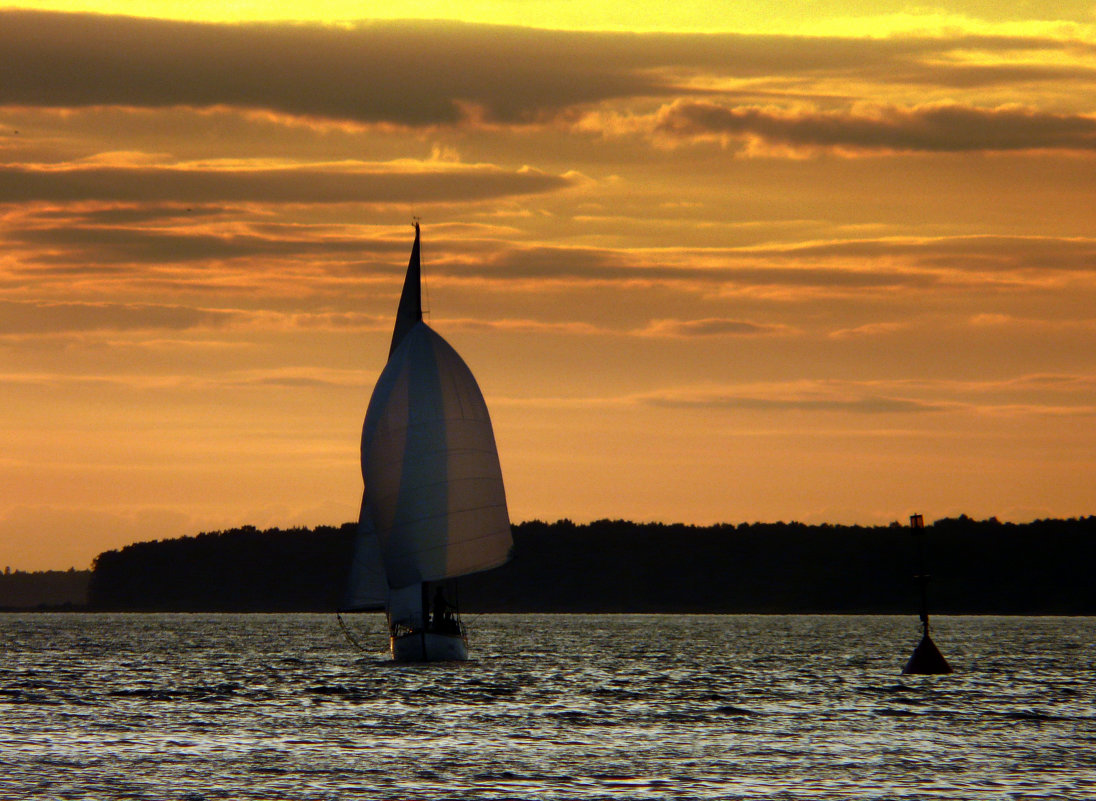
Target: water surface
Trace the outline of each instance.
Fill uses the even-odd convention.
[[[181,615],[7,614],[0,617],[0,798],[85,799],[649,799],[1085,799],[1096,798],[1096,618],[934,617],[934,638],[957,672],[943,677],[901,677],[898,672],[918,640],[917,619],[873,616],[489,615],[469,618],[473,661],[461,664],[396,666],[386,659],[381,616],[365,616],[361,636],[376,652],[357,652],[345,641],[332,615]]]

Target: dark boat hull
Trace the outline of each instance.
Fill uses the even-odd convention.
[[[465,661],[468,657],[467,645],[464,637],[458,634],[446,634],[434,632],[417,632],[390,638],[393,661],[411,662]]]

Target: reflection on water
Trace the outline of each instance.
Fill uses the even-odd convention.
[[[386,659],[382,619],[369,615],[363,636],[378,652],[364,655],[347,646],[332,615],[0,615],[0,798],[137,799],[535,798],[546,799],[701,798],[998,799],[1096,797],[1096,618],[935,618],[934,637],[957,673],[936,678],[898,675],[918,638],[917,618],[821,616],[626,616],[486,615],[469,619],[474,661],[457,665],[394,665]]]

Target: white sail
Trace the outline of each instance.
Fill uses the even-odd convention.
[[[367,508],[364,497],[359,518],[359,524],[355,538],[353,555],[341,607],[345,611],[360,611],[382,609],[388,602],[388,587],[378,539],[373,528],[372,518]]]
[[[420,320],[402,335],[374,389],[363,427],[361,454],[366,500],[381,548],[389,587],[396,588],[468,574],[497,566],[507,561],[512,542],[499,460],[487,408],[473,375],[460,357],[445,340]]]

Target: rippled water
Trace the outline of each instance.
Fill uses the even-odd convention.
[[[1011,799],[1096,797],[1096,618],[937,618],[934,638],[957,672],[947,677],[901,677],[898,672],[919,638],[915,618],[820,616],[636,616],[486,615],[469,619],[474,662],[405,667],[386,661],[380,616],[367,617],[365,637],[378,651],[364,656],[346,644],[332,615],[0,615],[0,799],[253,799],[436,798],[641,799],[670,798]]]

